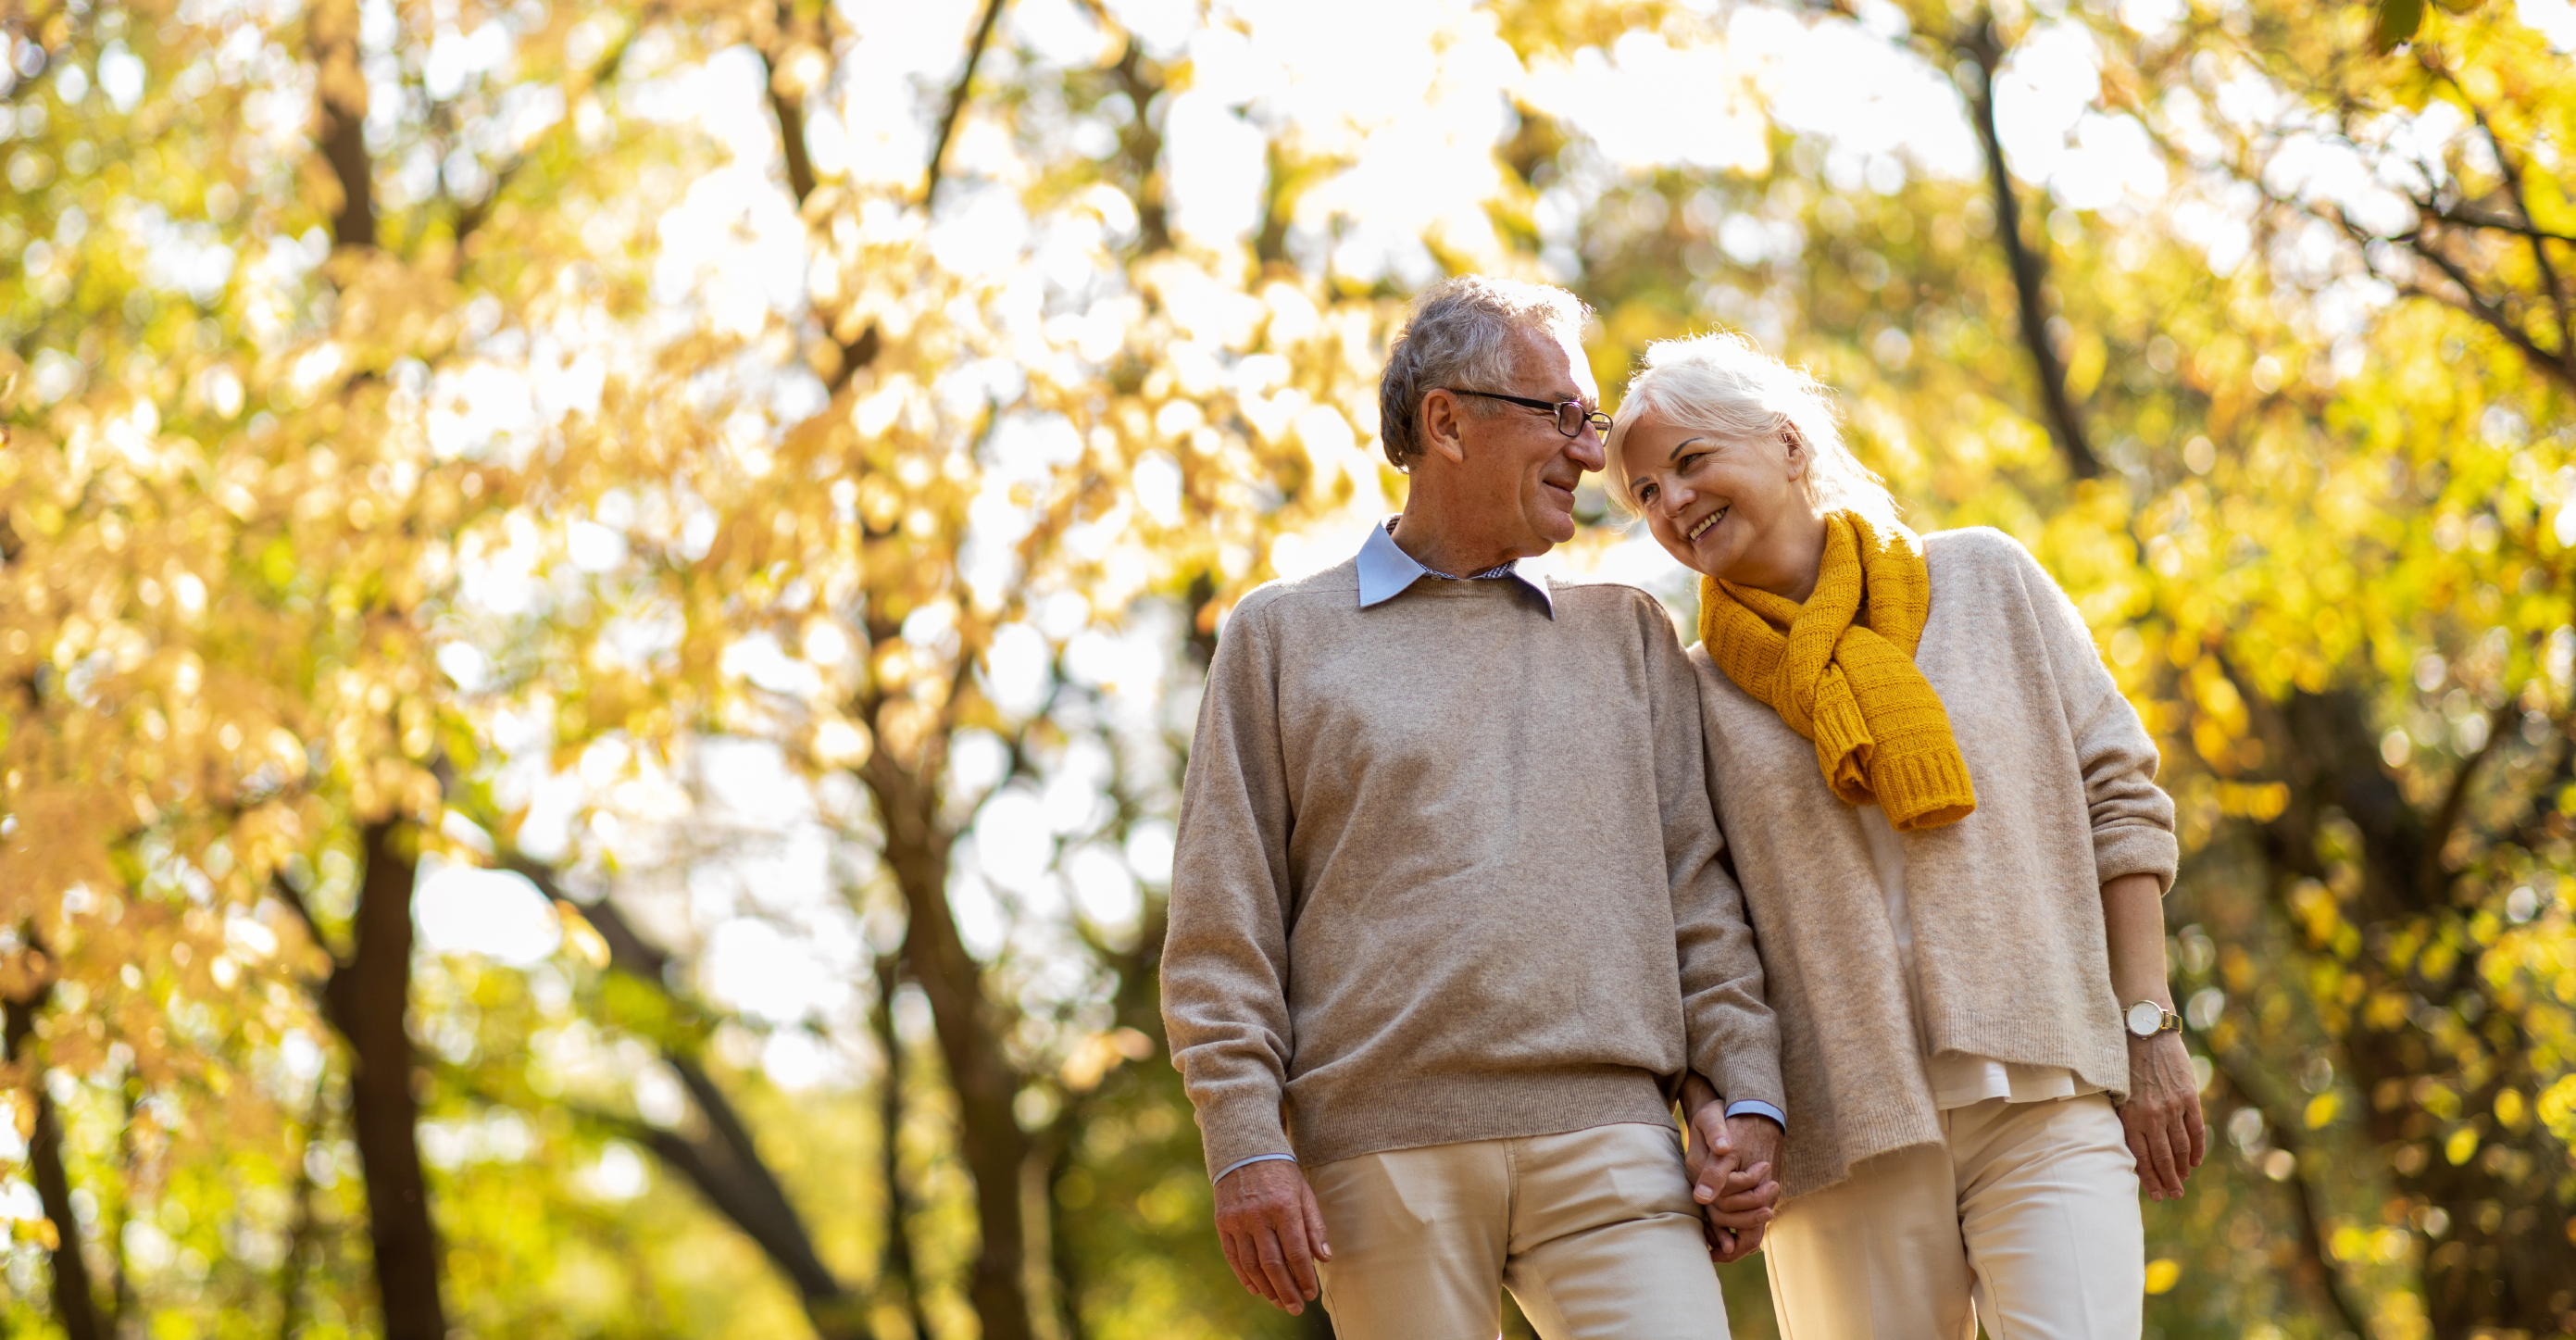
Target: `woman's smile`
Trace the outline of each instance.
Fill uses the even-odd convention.
[[[1725,519],[1731,508],[1726,506],[1721,506],[1690,528],[1687,533],[1687,539],[1694,544],[1709,530]]]

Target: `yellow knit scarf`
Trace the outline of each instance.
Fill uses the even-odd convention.
[[[1856,511],[1839,511],[1827,516],[1827,539],[1815,590],[1804,606],[1758,589],[1702,578],[1700,636],[1714,662],[1740,687],[1814,744],[1820,769],[1831,790],[1847,804],[1880,804],[1891,826],[1902,833],[1946,825],[1974,812],[1975,794],[1941,700],[1912,661],[1929,614],[1929,569],[1918,536],[1892,523],[1884,536]]]

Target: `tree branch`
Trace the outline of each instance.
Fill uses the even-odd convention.
[[[2451,86],[2488,142],[2505,185],[2507,195],[2522,214],[2527,228],[2536,230],[2523,173],[2487,113],[2451,71],[2436,64],[2430,53],[2419,48],[2417,59]],[[2576,366],[2576,320],[2571,320],[2568,298],[2548,257],[2545,240],[2536,234],[2528,239],[2537,273],[2556,314],[2559,328],[2558,361]]]
[[[986,0],[982,15],[970,41],[963,70],[950,92],[926,165],[922,202],[926,209],[935,205],[936,193],[942,179],[945,152],[970,95],[976,70],[1007,0]]]
[[[691,1179],[711,1205],[754,1241],[797,1288],[818,1331],[828,1337],[863,1335],[864,1294],[841,1281],[821,1260],[813,1235],[760,1151],[747,1123],[697,1055],[667,1039],[657,1045],[662,1058],[679,1078],[708,1129],[703,1136],[691,1137],[631,1123],[639,1141]],[[644,981],[694,1012],[694,1003],[680,1000],[667,975],[674,956],[641,934],[613,901],[606,898],[576,899],[566,892],[553,868],[510,850],[500,855],[498,864],[529,879],[545,896],[574,907],[609,947],[611,966]]]
[[[2203,1050],[2212,1062],[2213,1070],[2241,1101],[2262,1115],[2276,1147],[2292,1155],[2296,1185],[2292,1189],[2301,1246],[2318,1273],[2322,1292],[2346,1327],[2356,1336],[2371,1335],[2367,1309],[2350,1296],[2328,1249],[2319,1202],[2322,1194],[2313,1182],[2314,1162],[2304,1149],[2296,1127],[2276,1113],[2244,1082],[2239,1070],[2226,1054],[2210,1047],[2203,1036]]]
[[[782,157],[790,191],[800,210],[817,188],[819,182],[806,141],[803,93],[789,94],[778,85],[783,72],[778,61],[788,53],[796,23],[791,0],[779,0],[775,7],[775,23],[780,39],[776,48],[761,51],[771,107],[780,127]]]
[[[2438,301],[2479,319],[2528,358],[2542,371],[2576,390],[2576,367],[2570,367],[2560,356],[2542,347],[2517,323],[2499,301],[2481,295],[2472,279],[2420,229],[2401,240],[2411,253],[2439,270],[2460,291],[2458,298],[2439,293],[2409,279],[2400,280],[2402,289],[2411,295]]]
[[[300,892],[282,874],[271,872],[270,893],[294,913],[313,943],[331,964],[330,972],[337,972],[345,961],[332,947],[310,907]],[[307,982],[318,994],[325,988],[325,983]]]
[[[805,138],[806,119],[801,95],[790,95],[779,89],[779,61],[784,54],[783,42],[779,49],[762,48],[759,52],[766,78],[770,104],[777,126],[788,187],[800,213],[820,185]],[[846,341],[834,332],[834,323],[826,314],[822,315],[826,338],[832,343],[837,360],[824,379],[827,397],[835,397],[850,384],[859,370],[870,365],[880,352],[882,340],[878,327],[872,322]],[[779,31],[790,31],[795,20],[784,0],[779,6]]]
[[[614,1114],[568,1104],[575,1115],[651,1150],[659,1161],[682,1174],[716,1211],[753,1240],[797,1289],[810,1321],[822,1340],[860,1340],[869,1333],[864,1320],[869,1301],[843,1284],[815,1254],[810,1236],[763,1169],[745,1167],[721,1139],[694,1137]]]
[[[2079,413],[2067,388],[2067,370],[2048,334],[2044,305],[2045,263],[2041,246],[2024,237],[2018,198],[2000,143],[1992,84],[2005,52],[1990,13],[1981,13],[1972,24],[1953,37],[1952,44],[1979,72],[1973,88],[1960,81],[1986,162],[1996,216],[1995,235],[2005,251],[2016,292],[2019,322],[2047,421],[2072,476],[2088,480],[2102,475],[2102,463],[2091,447]]]
[[[1134,178],[1134,195],[1139,221],[1138,253],[1148,256],[1169,250],[1173,244],[1160,169],[1163,136],[1150,119],[1151,106],[1167,85],[1159,65],[1150,70],[1141,45],[1131,34],[1113,71],[1132,109],[1131,121],[1121,134],[1121,154]]]
[[[0,1000],[0,1043],[10,1064],[24,1065],[29,1099],[34,1107],[34,1119],[27,1145],[30,1170],[46,1220],[56,1239],[47,1250],[53,1278],[53,1313],[69,1340],[107,1340],[109,1333],[102,1325],[85,1258],[79,1220],[73,1207],[67,1171],[62,1157],[63,1137],[61,1116],[45,1084],[45,1067],[30,1055],[35,1022],[53,994],[50,973],[25,996]],[[43,953],[42,945],[30,932],[30,952]]]
[[[2418,880],[2427,893],[2444,885],[2443,852],[2464,814],[2474,778],[2481,766],[2500,748],[2513,717],[2516,697],[2510,697],[2490,713],[2488,735],[2480,748],[2458,766],[2426,834]]]
[[[493,183],[480,200],[459,210],[452,232],[458,264],[462,265],[466,241],[488,222],[501,197],[513,179],[529,165],[534,156],[530,147],[524,147],[493,173]],[[568,90],[567,104],[574,102],[579,93],[614,80],[641,29],[655,17],[655,8],[649,5],[591,69],[584,73],[572,89]],[[540,138],[560,134],[573,121],[569,112]]]

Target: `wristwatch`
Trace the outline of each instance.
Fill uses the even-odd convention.
[[[2180,1030],[2182,1019],[2179,1014],[2150,1000],[2142,999],[2128,1007],[2123,1018],[2130,1037],[2143,1040],[2152,1038],[2161,1033]]]

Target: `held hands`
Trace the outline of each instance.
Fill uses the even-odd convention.
[[[2140,1183],[2152,1200],[2180,1199],[2186,1177],[2204,1160],[2206,1135],[2196,1076],[2179,1032],[2162,1032],[2149,1039],[2129,1038],[2130,1075],[2129,1098],[2118,1110]]]
[[[1721,1101],[1694,1076],[1683,1101],[1692,1108],[1685,1164],[1692,1183],[1694,1200],[1704,1208],[1704,1228],[1713,1260],[1724,1263],[1740,1260],[1758,1250],[1768,1223],[1774,1218],[1781,1187],[1773,1175],[1782,1130],[1766,1116],[1753,1115],[1725,1118]]]
[[[1297,1164],[1284,1159],[1247,1164],[1229,1173],[1215,1184],[1215,1221],[1227,1261],[1244,1288],[1294,1315],[1301,1315],[1306,1302],[1319,1296],[1314,1262],[1332,1259],[1318,1205]]]

